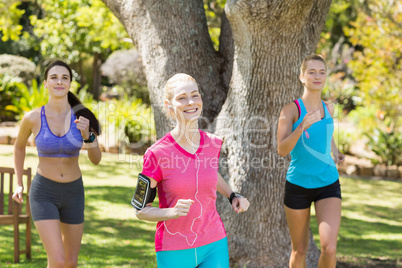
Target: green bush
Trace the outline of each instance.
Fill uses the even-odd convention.
[[[129,98],[126,94],[122,99],[116,102],[116,113],[115,128],[119,130],[124,130],[124,135],[126,136],[121,137],[121,142],[124,138],[125,143],[135,147],[134,143],[140,146],[144,144],[149,144],[155,134],[155,130],[153,120],[152,112],[150,107],[142,103],[142,100],[134,97]]]
[[[81,95],[79,95],[85,106],[92,110],[97,117],[102,126],[104,135],[107,135],[107,139],[111,144],[115,144],[120,146],[125,145],[134,148],[138,148],[144,145],[150,144],[152,140],[154,140],[156,135],[152,111],[150,107],[142,102],[142,100],[134,97],[128,97],[126,93],[121,99],[117,100],[115,99],[103,102],[97,102],[89,99],[83,100]]]
[[[5,74],[14,77],[20,77],[24,83],[29,84],[35,77],[35,73],[36,65],[32,62],[26,58],[7,54],[2,54],[0,57],[0,74]]]
[[[125,125],[124,132],[127,137],[130,144],[140,142],[142,139],[143,134],[142,131],[142,124],[139,122],[135,120],[129,120]]]
[[[32,110],[40,107],[46,104],[48,100],[48,96],[47,91],[42,83],[39,87],[37,80],[33,79],[30,88],[23,83],[19,82],[14,82],[14,86],[18,89],[18,96],[14,96],[11,101],[12,104],[5,107],[6,110],[16,113],[16,119],[20,120],[25,113]]]
[[[379,128],[375,128],[373,132],[369,133],[366,132],[365,135],[369,140],[367,145],[381,160],[372,159],[373,164],[384,164],[388,166],[395,165],[402,165],[402,134],[395,131],[384,131]]]
[[[334,140],[338,148],[342,153],[350,155],[352,154],[351,151],[351,145],[356,139],[356,133],[354,133],[354,132],[337,128],[336,128],[334,132]]]
[[[8,105],[12,104],[14,98],[18,97],[19,93],[19,88],[15,85],[22,81],[20,78],[7,75],[0,75],[0,122],[9,121],[16,121],[16,117],[18,116],[18,112],[13,111],[6,108]]]

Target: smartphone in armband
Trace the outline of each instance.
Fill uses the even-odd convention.
[[[156,186],[155,188],[151,188],[151,179],[146,176],[140,173],[138,176],[137,185],[136,189],[131,201],[131,204],[135,209],[140,210],[144,208],[148,203],[152,203],[156,195]]]

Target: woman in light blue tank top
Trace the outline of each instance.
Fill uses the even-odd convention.
[[[56,61],[49,65],[45,71],[44,84],[49,94],[49,99],[46,105],[25,114],[21,122],[18,136],[14,146],[14,153],[15,171],[17,178],[17,188],[12,198],[19,203],[23,202],[22,191],[23,191],[22,174],[25,157],[25,146],[30,135],[34,133],[39,159],[37,171],[30,188],[29,197],[32,218],[47,253],[47,267],[77,267],[79,251],[83,232],[84,212],[85,207],[83,182],[81,172],[78,163],[79,153],[84,144],[91,162],[96,165],[101,161],[101,152],[98,145],[97,138],[101,131],[99,123],[93,113],[84,106],[74,94],[69,91],[72,79],[72,70],[67,64],[61,61]]]
[[[302,97],[284,106],[280,115],[277,133],[278,153],[282,156],[291,155],[291,160],[286,177],[284,205],[291,241],[292,250],[289,262],[289,267],[306,267],[306,254],[308,249],[309,235],[310,207],[314,201],[319,230],[321,251],[318,267],[325,268],[336,267],[336,248],[341,216],[341,193],[336,162],[344,161],[344,156],[338,149],[333,139],[334,123],[332,116],[334,111],[334,106],[321,100],[321,94],[327,78],[325,60],[319,55],[311,55],[304,58],[301,68],[300,79],[304,87],[304,92]]]

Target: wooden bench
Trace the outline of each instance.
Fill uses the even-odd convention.
[[[23,170],[24,191],[23,195],[24,203],[20,204],[13,200],[12,196],[14,192],[13,187],[14,183],[13,179],[15,173],[13,168],[0,167],[1,180],[0,183],[0,225],[14,225],[14,262],[19,264],[19,254],[26,254],[26,258],[31,259],[31,220],[29,200],[29,191],[31,184],[32,173],[31,168]],[[25,234],[26,238],[26,246],[25,250],[20,250],[19,241],[19,224],[26,224],[26,230]],[[9,185],[8,193],[5,193],[5,186]]]

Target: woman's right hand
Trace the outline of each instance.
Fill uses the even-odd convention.
[[[317,122],[321,120],[320,116],[321,118],[320,110],[317,110],[306,114],[303,119],[303,120],[300,124],[301,128],[304,130],[308,129],[310,126]]]
[[[188,213],[192,204],[194,203],[194,201],[190,199],[179,199],[176,204],[172,209],[171,207],[172,213],[172,219],[176,219],[182,216],[186,216]]]
[[[15,201],[21,204],[22,202],[23,204],[23,186],[18,186],[14,193],[12,197]]]

